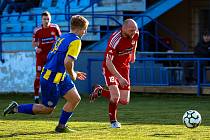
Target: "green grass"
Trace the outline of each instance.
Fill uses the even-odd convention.
[[[9,115],[5,117],[0,116],[0,139],[26,139],[24,140],[39,139],[41,140],[46,139],[60,140],[67,139],[84,139],[93,140],[100,139],[107,140],[120,139],[124,140],[133,139],[143,140],[146,139],[150,140],[179,139],[196,139],[205,140],[210,139],[210,96],[205,96],[197,97],[194,95],[174,95],[140,94],[132,94],[130,104],[126,106],[119,106],[118,119],[122,123],[122,128],[118,129],[111,129],[108,120],[108,102],[103,98],[101,98],[94,103],[89,103],[88,98],[82,96],[82,100],[76,110],[74,115],[68,123],[69,126],[77,132],[62,134],[55,134],[54,129],[57,124],[62,106],[65,102],[61,99],[54,113],[51,115],[46,116],[42,115],[33,115],[35,116],[21,114]],[[182,123],[182,117],[185,111],[191,109],[195,109],[202,115],[202,125],[195,129],[187,129]],[[0,95],[0,110],[3,110],[11,100],[15,100],[19,103],[29,103],[33,100],[32,96],[24,95]]]

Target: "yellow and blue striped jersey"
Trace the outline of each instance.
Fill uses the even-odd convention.
[[[51,50],[48,54],[47,59],[47,61],[44,67],[45,73],[43,77],[48,80],[51,76],[53,72],[55,76],[53,79],[56,80],[56,78],[59,82],[62,76],[65,72],[64,60],[67,55],[73,59],[75,59],[76,60],[80,52],[81,48],[81,40],[76,34],[72,33],[67,33],[69,34],[65,34],[61,35],[53,45]]]

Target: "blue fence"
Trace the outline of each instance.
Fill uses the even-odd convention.
[[[94,16],[91,16],[93,14],[81,13],[77,13],[85,16],[89,16],[91,17],[92,21],[92,23],[88,31],[88,32],[93,33],[107,34],[112,32],[118,28],[122,25],[122,22],[119,22],[118,19],[121,18],[129,17],[134,18],[141,18],[142,25],[145,19],[150,20],[155,26],[155,31],[150,32],[152,31],[146,30],[144,26],[140,25],[141,29],[140,30],[140,34],[139,43],[140,47],[139,51],[148,51],[148,47],[145,47],[147,43],[145,42],[155,42],[154,45],[147,45],[150,46],[154,46],[152,47],[156,49],[152,51],[158,51],[158,48],[163,47],[167,49],[165,50],[169,50],[173,49],[171,44],[167,44],[163,41],[161,36],[159,35],[159,31],[164,32],[166,36],[171,38],[175,44],[179,44],[180,47],[181,45],[182,51],[185,51],[187,47],[187,44],[177,35],[171,31],[166,27],[156,20],[149,17],[145,15],[137,14],[120,14],[122,15],[109,14],[103,15],[105,14],[94,14]],[[2,55],[2,45],[2,41],[4,41],[2,37],[3,35],[14,34],[18,34],[32,36],[33,28],[37,26],[40,20],[41,16],[40,14],[29,14],[27,15],[16,15],[0,16],[0,40],[1,38],[0,45],[0,54],[1,60],[3,60]],[[18,18],[17,19],[17,20],[22,17],[33,17],[33,20],[26,26],[32,26],[29,28],[24,27],[18,28],[19,27],[14,25],[14,30],[10,31],[8,31],[2,30],[3,22],[3,18],[5,23],[5,19],[13,18],[14,17]],[[106,22],[105,29],[101,29],[99,30],[94,28],[95,25],[97,25],[96,20],[100,20],[104,18]],[[52,12],[52,16],[61,16],[66,17],[66,16],[70,17],[74,14],[53,13]],[[69,32],[70,28],[70,21],[65,19],[64,19],[67,24],[67,29],[61,31],[65,32]],[[112,24],[114,23],[115,25],[115,29],[109,27],[111,27],[111,22]],[[153,39],[149,41],[145,38],[150,37]],[[99,46],[95,45],[98,47],[104,48],[107,46]],[[105,38],[107,38],[106,35]]]
[[[136,60],[135,64],[132,64],[131,67],[130,76],[131,80],[131,84],[137,86],[170,86],[177,85],[175,86],[190,85],[188,84],[197,86],[197,95],[200,96],[201,94],[201,87],[203,87],[210,86],[210,82],[206,79],[207,73],[206,75],[207,72],[210,68],[207,66],[201,67],[202,63],[210,61],[210,58],[201,58],[185,57],[187,58],[181,57],[172,57],[174,58],[166,57],[158,57],[160,58],[154,57],[138,57]],[[89,73],[88,85],[89,91],[90,91],[93,84],[97,82],[97,77],[94,75],[97,75],[93,69],[93,67],[96,68],[94,63],[97,62],[101,63],[103,59],[97,58],[89,58],[88,61],[88,75]],[[194,83],[186,83],[184,77],[185,79],[186,74],[190,74],[187,72],[191,72],[197,75],[196,80]],[[175,63],[175,65],[171,65],[165,66],[162,64],[165,62],[170,63],[175,62],[180,64],[178,67]],[[140,53],[138,54],[145,55],[154,55],[161,54],[161,53]],[[189,67],[185,67],[183,63],[184,63],[189,61],[192,65]],[[191,55],[194,53],[173,53],[179,55],[177,54],[187,55]],[[166,54],[167,53],[163,53],[162,54]],[[170,55],[173,54],[169,53]]]

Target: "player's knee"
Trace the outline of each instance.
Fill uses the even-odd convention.
[[[40,76],[36,76],[35,79],[36,80],[40,80]]]
[[[119,101],[119,97],[114,97],[116,98],[112,98],[111,97],[110,102],[114,103],[118,103]]]
[[[53,108],[48,107],[42,104],[34,104],[33,107],[33,113],[36,114],[51,114],[53,111],[55,107]]]
[[[35,77],[38,81],[40,78],[41,73],[40,72],[36,72],[36,77]]]
[[[81,97],[80,96],[76,96],[72,101],[73,104],[79,104],[80,100],[81,102]]]
[[[81,100],[81,97],[79,95],[76,99],[76,101],[78,104]]]
[[[54,108],[49,108],[49,107],[45,109],[45,113],[47,114],[51,114],[54,110]]]
[[[129,100],[125,99],[123,99],[119,101],[121,103],[119,104],[125,105],[129,104]]]
[[[34,83],[35,87],[36,86],[40,84],[40,78],[37,78],[36,76]]]
[[[36,78],[34,82],[34,86],[35,88],[39,88],[40,86],[40,79],[38,79]]]

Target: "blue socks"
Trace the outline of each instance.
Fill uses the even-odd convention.
[[[18,106],[18,113],[30,114],[34,115],[32,108],[33,110],[33,104],[22,104]]]
[[[67,112],[63,110],[62,111],[59,122],[59,124],[64,125],[64,127],[70,117],[73,115],[73,112]]]
[[[22,104],[18,106],[18,113],[30,114],[34,115],[32,108],[33,110],[33,104]],[[64,127],[70,117],[73,115],[73,112],[67,112],[63,110],[62,111],[59,122],[59,124],[64,125]]]

